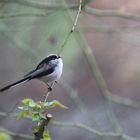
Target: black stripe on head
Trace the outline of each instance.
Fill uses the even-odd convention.
[[[47,56],[45,59],[40,62],[36,68],[36,69],[41,68],[44,63],[48,64],[50,61],[51,60],[59,59],[60,57],[55,54],[50,54],[52,55]]]
[[[59,59],[58,58],[58,56],[54,54],[50,55],[46,58],[47,63],[48,62],[51,60]]]

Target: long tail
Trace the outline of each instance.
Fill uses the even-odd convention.
[[[16,82],[5,87],[0,89],[0,92],[2,92],[9,89],[10,88],[15,86],[26,81],[29,81],[30,80],[30,76],[28,76]]]

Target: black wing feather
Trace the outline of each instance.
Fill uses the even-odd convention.
[[[45,68],[39,68],[41,69],[34,70],[27,75],[27,76],[20,80],[5,87],[1,89],[0,88],[0,92],[2,92],[12,87],[17,85],[26,81],[28,81],[32,79],[39,78],[43,76],[47,75],[53,72],[55,70],[51,68],[46,70]]]
[[[54,70],[53,68],[48,69],[46,70],[45,68],[41,68],[36,70],[35,71],[28,75],[32,78],[30,79],[39,78],[43,76],[51,74]]]
[[[48,62],[48,58],[43,59],[39,64],[38,64],[36,68],[25,75],[24,77],[26,77],[33,73],[39,69],[42,68],[45,63],[47,64]]]

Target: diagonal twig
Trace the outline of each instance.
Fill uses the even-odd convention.
[[[64,40],[64,41],[61,46],[61,48],[58,54],[61,54],[68,41],[70,37],[74,31],[77,25],[77,24],[79,17],[79,16],[81,12],[82,4],[82,0],[79,0],[79,5],[77,13],[75,18],[71,29],[70,28],[70,32],[69,32]]]

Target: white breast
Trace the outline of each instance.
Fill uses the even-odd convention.
[[[53,82],[59,80],[60,76],[61,77],[63,69],[63,61],[60,57],[58,60],[57,58],[57,66],[56,64],[54,72],[48,75],[43,78],[43,81],[48,83],[48,84]]]

